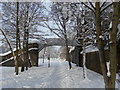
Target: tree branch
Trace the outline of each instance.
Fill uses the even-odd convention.
[[[11,52],[12,53],[14,58],[13,58],[15,61],[15,55],[11,45],[10,42],[7,37],[5,33],[1,28],[0,30],[5,38],[10,48]]]
[[[108,5],[99,12],[101,13],[105,10],[112,5],[114,4],[112,3]]]
[[[64,38],[59,35],[59,34],[54,31],[55,30],[60,30],[58,29],[54,29],[50,27],[46,22],[45,25],[46,25],[49,30],[50,28],[51,33],[52,32],[60,38],[64,40],[66,40]]]
[[[104,1],[100,8],[101,11],[102,8],[105,4],[107,0],[105,0],[105,3]]]
[[[82,2],[80,3],[84,5],[88,8],[95,14],[95,13],[94,9],[93,9],[84,3]]]
[[[91,2],[88,0],[90,5],[91,5],[94,10],[95,10],[95,8],[92,3],[93,2]]]

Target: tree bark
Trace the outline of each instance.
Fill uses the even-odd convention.
[[[119,17],[119,11],[118,13],[119,7],[119,3],[118,2],[114,2],[113,5],[113,10],[114,8],[113,12],[113,16],[112,23],[113,24],[112,29],[110,32],[110,54],[109,52],[110,56],[109,54],[110,66],[110,75],[111,73],[110,79],[110,83],[109,81],[110,85],[109,87],[111,88],[115,88],[116,73],[117,63],[117,29]]]
[[[19,44],[18,46],[19,40],[19,22],[18,18],[19,12],[19,2],[16,3],[17,5],[16,18],[16,54],[15,67],[15,71],[17,76],[19,71],[18,62],[18,58],[19,60],[18,54],[18,50]]]
[[[100,13],[101,15],[100,10],[100,2],[96,2],[95,4],[96,8],[95,10],[96,18],[96,24],[97,40],[99,42],[97,42],[99,50],[99,54],[101,66],[103,76],[105,84],[105,88],[107,89],[111,88],[113,90],[115,89],[115,84],[116,74],[117,54],[117,44],[116,46],[117,38],[117,30],[118,22],[119,18],[118,18],[119,13],[118,9],[119,11],[119,4],[118,2],[114,2],[113,5],[113,9],[114,9],[113,13],[113,17],[112,24],[113,22],[112,30],[110,32],[110,50],[109,54],[110,68],[110,76],[107,76],[107,69],[105,57],[105,52],[102,38],[99,37],[102,35],[101,28]]]
[[[43,62],[44,64],[45,54],[46,49],[45,47],[43,54]]]
[[[30,66],[30,64],[28,52],[28,46],[29,32],[29,21],[28,14],[29,10],[28,12],[29,8],[29,3],[25,4],[27,5],[26,10],[25,16],[24,29],[24,39],[23,43],[24,51],[24,57],[26,70],[28,70],[28,66]]]
[[[66,28],[66,22],[65,24],[66,20],[67,19],[63,19],[63,23],[64,35],[65,42],[66,50],[66,61],[68,61],[69,67],[70,70],[72,67],[70,56],[68,45],[68,41]]]
[[[68,45],[67,35],[65,33],[65,40],[66,52],[66,61],[68,61],[69,67],[70,70],[72,68],[70,56]]]
[[[66,42],[66,61],[68,61],[69,67],[70,70],[72,67],[70,57],[68,45]]]
[[[22,51],[21,45],[20,34],[19,36],[19,51],[21,62],[21,72],[25,71],[24,70],[24,61],[22,53],[23,55],[23,49]]]
[[[95,14],[96,23],[96,27],[97,37],[97,43],[99,51],[100,62],[103,76],[105,84],[106,85],[108,84],[107,69],[105,57],[104,44],[102,38],[99,37],[102,35],[101,26],[101,21],[100,14],[101,16],[100,9],[100,2],[96,2],[95,5],[96,7],[95,12],[96,16]],[[108,86],[104,86],[106,87]]]

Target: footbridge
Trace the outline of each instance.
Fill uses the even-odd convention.
[[[49,38],[47,39],[30,39],[29,42],[29,52],[30,60],[32,64],[32,66],[38,66],[38,62],[39,52],[44,48],[50,46],[65,46],[65,40],[58,38]],[[13,57],[11,52],[9,51],[10,52],[6,54],[2,54],[2,56],[0,53],[0,59],[2,59],[0,63],[0,65],[5,66],[14,66],[15,61],[14,61],[12,57]],[[68,46],[80,46],[80,44],[78,44],[76,40],[72,40],[68,39]],[[19,60],[19,66],[21,66],[21,60]],[[13,52],[16,53],[16,51]]]
[[[50,46],[65,46],[65,40],[58,38],[48,38],[50,39],[39,40],[41,41],[37,42],[39,46],[39,51],[40,51],[44,48]],[[69,39],[68,40],[68,46],[81,46],[81,44],[78,44],[76,40],[74,38],[73,40]]]

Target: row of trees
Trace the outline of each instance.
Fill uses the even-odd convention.
[[[52,13],[50,13],[54,22],[54,27],[50,26],[50,24],[45,23],[46,27],[48,28],[59,37],[63,39],[65,41],[66,49],[66,61],[67,59],[69,63],[69,67],[71,70],[71,66],[69,57],[67,39],[70,38],[70,31],[74,32],[77,31],[74,37],[72,39],[76,37],[76,35],[77,33],[77,38],[78,42],[83,43],[84,50],[86,46],[92,44],[97,45],[97,46],[99,50],[99,54],[101,67],[106,88],[115,88],[116,71],[117,65],[117,40],[118,24],[119,18],[120,12],[119,14],[120,8],[120,2],[97,2],[93,3],[91,2],[83,3],[85,2],[77,3],[68,3],[60,2],[58,3],[53,3],[51,9],[52,7]],[[110,62],[109,71],[107,65],[107,64],[108,60]],[[107,48],[108,52],[106,55],[105,51]],[[106,74],[110,71],[110,75]],[[49,19],[50,21],[51,19],[51,18]]]
[[[41,13],[43,13],[42,9],[44,8],[41,2],[38,3],[34,2],[29,3],[31,2],[22,3],[24,2],[9,2],[7,3],[2,3],[2,27],[1,32],[2,30],[3,34],[6,38],[5,38],[7,41],[9,45],[10,49],[13,54],[15,62],[15,71],[17,76],[19,72],[19,64],[22,64],[21,71],[22,72],[24,71],[24,67],[26,67],[26,70],[28,70],[28,66],[31,67],[30,61],[29,58],[28,49],[29,37],[32,37],[31,31],[37,28],[36,25],[42,20],[40,19],[45,19],[40,17],[43,17]],[[14,54],[12,46],[16,47],[16,51],[18,51]],[[9,38],[6,37],[9,35]],[[10,43],[13,42],[13,44]],[[16,31],[16,35],[15,33]]]
[[[80,45],[82,44],[84,50],[86,49],[86,46],[91,45],[97,45],[97,46],[99,50],[100,62],[104,79],[106,89],[107,88],[115,88],[116,71],[117,61],[117,50],[116,46],[117,40],[117,29],[119,17],[120,13],[119,14],[120,6],[120,2],[97,2],[91,3],[93,2],[88,2],[84,3],[84,2],[75,3],[61,2],[52,3],[51,6],[51,10],[48,10],[48,8],[45,8],[42,3],[33,3],[28,2],[24,3],[22,2],[19,2],[15,3],[3,3],[3,30],[4,30],[6,34],[10,35],[10,37],[15,38],[16,38],[16,50],[18,51],[16,54],[15,60],[15,64],[16,68],[15,69],[17,75],[19,71],[18,68],[19,54],[23,54],[24,55],[23,59],[21,56],[21,58],[23,62],[21,71],[24,71],[24,67],[26,66],[26,71],[28,68],[28,66],[30,66],[28,58],[28,41],[29,37],[35,37],[29,32],[36,30],[39,25],[47,28],[59,37],[65,41],[66,51],[66,60],[68,61],[70,70],[72,68],[69,51],[68,44],[68,38],[74,40],[76,40]],[[110,76],[106,74],[108,73],[106,62],[109,61],[110,63]],[[106,47],[108,50],[108,55],[106,55],[105,51]],[[42,11],[45,10],[49,13],[46,16],[46,13]],[[84,51],[84,58],[86,52]],[[44,16],[48,18],[46,18],[42,17]],[[54,24],[49,24],[52,22]],[[106,56],[107,58],[109,60],[106,60]],[[21,43],[22,41],[22,45],[21,47]],[[14,53],[13,51],[13,55],[14,57]],[[11,50],[12,52],[12,47]]]

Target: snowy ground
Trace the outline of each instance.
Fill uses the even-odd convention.
[[[87,70],[87,72],[89,80],[84,80],[83,75],[83,69],[80,67],[76,67],[73,63],[73,67],[72,70],[69,70],[68,67],[68,62],[62,61],[64,60],[56,59],[52,59],[51,62],[51,66],[49,69],[47,66],[47,59],[43,65],[42,60],[40,60],[39,65],[40,63],[39,67],[33,67],[31,68],[27,71],[21,73],[21,71],[17,77],[14,72],[14,67],[0,67],[2,70],[2,80],[0,80],[0,86],[2,82],[2,88],[104,88],[104,86],[103,79],[101,75],[94,72],[90,70]],[[1,76],[1,71],[0,74]]]

